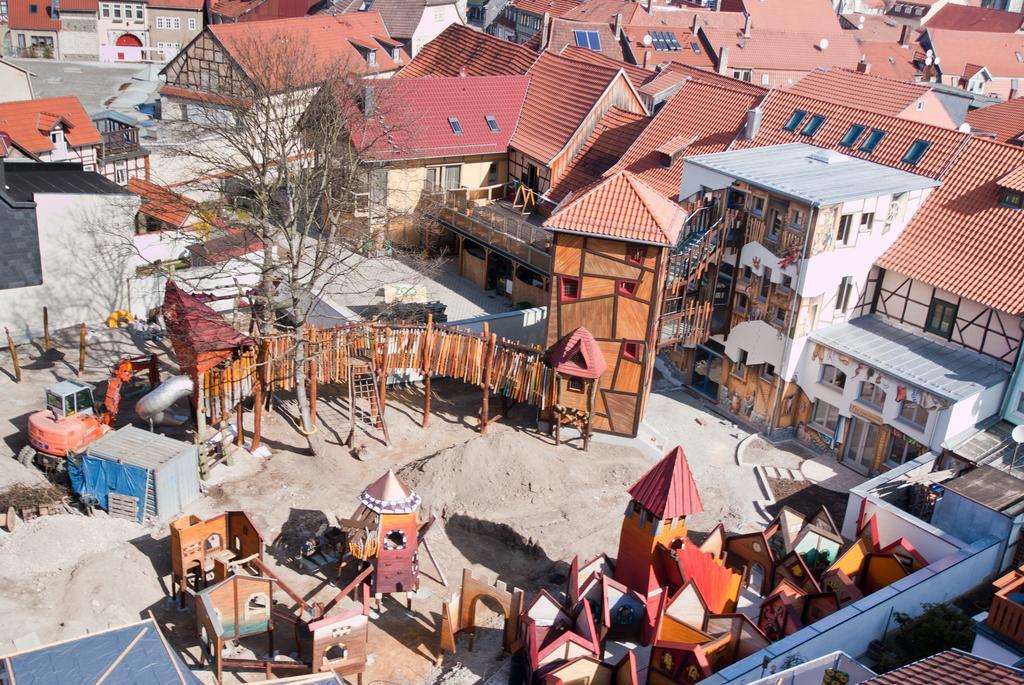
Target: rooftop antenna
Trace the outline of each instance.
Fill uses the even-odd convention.
[[[1009,474],[1012,475],[1014,467],[1016,464],[1018,453],[1023,442],[1024,444],[1024,424],[1015,427],[1011,433],[1011,437],[1016,444],[1013,457],[1010,464]]]
[[[643,37],[642,42],[645,47],[650,47],[652,44],[653,40],[650,34],[645,34]]]

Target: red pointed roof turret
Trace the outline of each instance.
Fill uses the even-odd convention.
[[[360,499],[361,503],[369,509],[377,513],[412,513],[417,509],[421,501],[419,496],[389,468],[386,473],[373,483],[367,486],[361,494]]]
[[[704,511],[696,484],[682,448],[677,446],[633,485],[628,491],[634,500],[657,518],[664,519],[683,517]]]
[[[607,363],[593,335],[585,327],[578,327],[553,345],[548,352],[548,362],[555,370],[561,374],[578,378],[598,379],[607,368]]]

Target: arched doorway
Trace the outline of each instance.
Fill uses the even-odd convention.
[[[143,45],[141,40],[136,36],[129,33],[125,33],[118,37],[116,41],[116,46],[121,47],[132,47],[141,48]]]

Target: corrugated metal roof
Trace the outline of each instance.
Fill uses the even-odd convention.
[[[109,434],[88,445],[87,453],[91,456],[124,463],[146,469],[155,470],[187,451],[195,451],[195,446],[189,443],[173,439],[158,433],[153,433],[131,426],[125,426]]]
[[[783,145],[729,151],[685,158],[686,163],[707,168],[808,203],[814,206],[826,206],[861,198],[867,198],[939,186],[939,182],[929,178],[802,143],[791,143]]]
[[[869,315],[849,322],[833,325],[810,334],[810,339],[849,356],[882,372],[946,399],[959,401],[1007,380],[1010,374],[1008,368],[1000,362],[963,348],[952,347],[926,337],[924,333],[905,330],[892,325],[876,315]]]

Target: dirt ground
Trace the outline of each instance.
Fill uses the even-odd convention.
[[[456,382],[436,382],[429,428],[421,428],[423,396],[419,387],[390,391],[387,416],[393,445],[389,449],[373,436],[363,434],[361,461],[341,445],[348,426],[347,411],[332,389],[322,390],[318,410],[323,456],[313,457],[288,416],[293,404],[283,397],[279,414],[268,416],[263,430],[270,457],[240,453],[233,465],[216,467],[206,485],[206,494],[185,511],[205,518],[231,508],[248,511],[265,536],[268,564],[307,600],[326,601],[338,591],[324,571],[313,573],[293,561],[286,543],[313,534],[319,525],[353,513],[361,489],[391,467],[423,497],[423,515],[432,512],[441,519],[426,538],[450,585],[444,588],[429,561],[421,554],[422,586],[411,611],[386,597],[382,613],[371,617],[371,659],[366,682],[382,680],[395,684],[437,682],[455,685],[483,680],[503,665],[496,628],[482,631],[473,654],[460,642],[460,653],[434,668],[441,600],[456,591],[463,567],[532,592],[543,586],[562,587],[571,555],[614,554],[628,486],[652,465],[652,459],[631,448],[595,443],[587,454],[573,444],[558,446],[535,430],[534,409],[520,406],[482,437],[475,428],[480,390]],[[93,517],[70,514],[39,518],[0,536],[0,654],[14,651],[13,641],[47,643],[130,622],[152,610],[190,667],[198,669],[193,610],[180,611],[167,599],[171,573],[167,523],[144,526],[99,514]],[[26,345],[19,349],[25,377],[19,385],[7,376],[0,378],[0,391],[6,399],[0,458],[0,490],[14,483],[39,482],[43,476],[11,459],[25,443],[24,429],[28,414],[42,407],[44,388],[59,377],[76,377],[77,339],[60,340],[66,359]],[[120,355],[167,350],[131,337],[124,331],[91,333],[85,380],[100,382]],[[227,673],[225,683],[259,680],[260,673]],[[11,370],[10,359],[0,354],[0,369]],[[251,645],[257,652],[264,647],[257,637]],[[282,592],[275,600],[290,603]],[[206,670],[199,677],[214,682]]]

